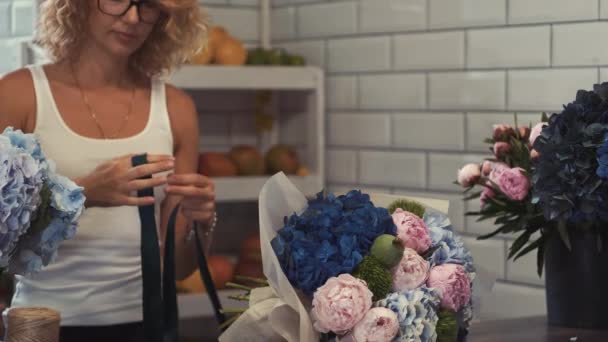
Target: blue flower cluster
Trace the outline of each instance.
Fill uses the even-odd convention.
[[[374,307],[384,307],[389,309],[396,313],[400,327],[398,335],[393,341],[414,341],[427,342],[436,341],[437,337],[436,328],[438,318],[436,310],[439,306],[441,298],[439,293],[436,289],[423,286],[414,290],[411,290],[389,294],[386,298],[375,303]]]
[[[596,171],[597,176],[603,179],[608,179],[608,133],[605,133],[602,145],[597,149],[597,155],[598,167]]]
[[[608,130],[608,83],[594,86],[594,91],[580,90],[577,94],[575,101],[565,106],[561,113],[552,115],[533,147],[540,155],[533,171],[533,203],[538,203],[542,206],[546,220],[564,220],[571,223],[586,221],[608,221],[608,185],[602,177],[605,173],[602,166],[608,161],[608,157],[601,157],[607,149],[601,147],[605,142],[605,135]]]
[[[50,263],[54,259],[60,242],[73,237],[76,231],[78,221],[83,210],[85,200],[82,189],[70,180],[55,173],[52,162],[46,159],[37,140],[33,135],[7,128],[0,137],[0,269],[8,268],[11,272],[26,275],[34,273]]]
[[[446,215],[440,212],[431,210],[427,210],[424,215],[423,219],[429,231],[432,242],[432,248],[433,252],[429,258],[431,263],[431,267],[448,263],[463,265],[466,271],[471,274],[476,273],[472,256],[464,244],[462,238],[455,234],[449,219]]]
[[[374,206],[368,195],[354,189],[345,195],[337,196],[330,194],[325,196],[321,193],[308,202],[308,208],[300,215],[295,214],[285,220],[285,226],[278,231],[278,235],[271,241],[272,248],[277,256],[283,270],[292,284],[297,288],[310,295],[328,279],[343,273],[351,273],[367,253],[376,237],[382,234],[396,234],[396,228],[387,209]]]

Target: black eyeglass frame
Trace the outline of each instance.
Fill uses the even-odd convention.
[[[159,13],[156,19],[152,22],[147,22],[141,14],[141,6],[147,3],[153,3],[153,1],[145,0],[129,0],[129,4],[125,10],[120,14],[114,14],[106,12],[102,7],[101,2],[104,0],[98,0],[98,9],[104,14],[116,17],[122,17],[134,6],[136,7],[139,21],[148,24],[154,24],[158,22],[163,16],[162,10],[158,7]]]

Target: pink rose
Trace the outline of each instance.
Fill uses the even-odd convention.
[[[432,243],[428,229],[421,218],[414,214],[398,208],[392,215],[393,220],[397,228],[397,237],[401,240],[404,247],[414,249],[417,253],[421,254],[428,250]]]
[[[337,277],[332,277],[314,293],[312,304],[312,313],[315,320],[314,325],[315,329],[323,333],[331,331],[337,334],[343,334],[354,327],[365,315],[372,305],[372,300],[373,294],[368,288],[365,282],[356,278],[349,274],[342,274]]]
[[[493,126],[493,139],[497,141],[501,141],[508,140],[508,139],[514,132],[513,128],[509,125],[505,124],[497,124]]]
[[[536,139],[541,135],[543,127],[547,125],[547,123],[543,122],[539,123],[538,123],[532,128],[529,139],[530,146],[533,146]]]
[[[400,262],[393,270],[393,291],[399,291],[412,290],[417,288],[426,282],[430,266],[429,262],[423,258],[414,250],[409,248],[405,248],[403,256]]]
[[[495,197],[495,193],[493,189],[491,187],[487,186],[483,188],[483,190],[480,197],[480,203],[482,210],[488,202],[489,197],[490,198],[494,198]]]
[[[528,176],[523,173],[521,169],[517,168],[506,170],[502,173],[498,179],[497,183],[501,191],[511,199],[519,201],[523,200],[527,196],[530,186],[530,182]]]
[[[353,342],[390,342],[397,334],[399,330],[399,323],[397,315],[389,309],[382,307],[375,307],[368,311],[364,317],[354,328],[351,334]]]
[[[481,171],[479,165],[470,163],[466,165],[458,171],[458,183],[464,187],[469,187],[473,185],[478,181],[481,176]]]
[[[455,264],[443,264],[432,268],[427,283],[428,287],[436,288],[441,294],[441,307],[457,311],[469,302],[471,294],[470,280],[463,266]]]
[[[493,147],[493,149],[494,153],[497,158],[502,158],[506,156],[511,150],[511,146],[509,143],[505,142],[496,142]]]

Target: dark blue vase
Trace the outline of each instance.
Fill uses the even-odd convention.
[[[608,316],[605,311],[608,306],[608,241],[604,240],[604,245],[600,252],[598,245],[598,235],[571,228],[569,234],[572,250],[568,250],[558,234],[554,234],[548,239],[545,251],[545,274],[548,324],[554,326],[591,329],[608,329]]]

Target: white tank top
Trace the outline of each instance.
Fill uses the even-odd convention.
[[[63,326],[87,325],[108,325],[142,321],[142,283],[140,245],[140,221],[137,207],[87,208],[81,217],[77,233],[73,239],[63,242],[60,246],[57,259],[38,274],[27,278],[18,276],[11,307],[41,306],[59,310]],[[152,80],[149,119],[144,130],[136,135],[124,139],[104,140],[84,137],[71,130],[66,124],[59,113],[43,68],[39,66],[30,66],[29,70],[33,76],[37,107],[35,133],[39,138],[44,153],[56,163],[58,173],[71,178],[89,173],[103,161],[130,153],[173,154],[173,140],[166,103],[165,84],[159,80]],[[157,225],[159,221],[159,206],[164,197],[163,188],[155,188]]]

